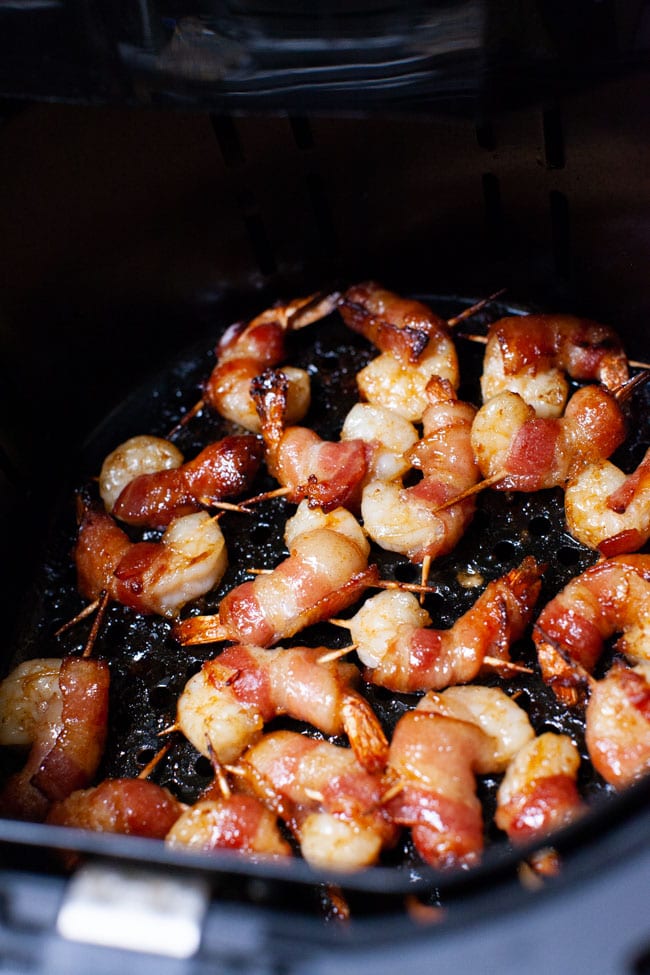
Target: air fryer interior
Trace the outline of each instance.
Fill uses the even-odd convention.
[[[398,291],[417,293],[454,308],[453,294],[469,300],[506,287],[505,306],[576,311],[612,324],[624,335],[631,356],[647,360],[649,182],[642,121],[649,111],[647,87],[643,78],[615,82],[547,104],[482,118],[480,124],[461,118],[230,117],[42,105],[8,106],[0,133],[1,213],[0,255],[5,273],[0,312],[4,367],[2,503],[12,576],[2,595],[6,634],[12,633],[2,668],[5,672],[18,654],[42,655],[27,622],[45,591],[29,588],[55,511],[81,471],[90,472],[107,434],[133,422],[123,407],[83,445],[111,409],[174,363],[183,362],[189,348],[207,350],[225,324],[256,312],[274,300],[371,277]],[[634,791],[597,814],[605,832],[601,850],[618,850],[617,828],[643,815],[645,790]],[[22,824],[23,832],[11,834],[22,850],[60,845],[49,829]],[[131,858],[119,841],[84,838],[78,848]],[[566,843],[583,871],[585,849],[593,854],[591,837],[574,828]],[[452,904],[457,888],[470,904],[473,887],[462,877],[448,884]],[[495,885],[510,870],[488,860]],[[295,879],[308,885],[313,878],[300,867]],[[379,875],[377,890],[389,891],[392,881]],[[475,885],[481,889],[487,873],[480,870]],[[188,367],[189,388],[198,375]],[[12,867],[21,858],[6,852]]]

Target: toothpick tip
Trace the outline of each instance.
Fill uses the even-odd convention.
[[[337,660],[356,650],[357,646],[356,643],[348,646],[330,651],[317,658],[317,663],[324,664]]]
[[[181,730],[180,726],[176,721],[174,723],[166,727],[157,733],[157,737],[162,737],[173,733]]]

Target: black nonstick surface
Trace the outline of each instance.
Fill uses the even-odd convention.
[[[95,479],[105,455],[126,438],[142,432],[165,436],[201,395],[201,385],[214,364],[214,347],[220,331],[217,326],[212,340],[191,348],[138,388],[108,416],[87,444],[73,482],[63,494],[42,561],[20,617],[12,654],[4,661],[5,673],[23,659],[80,652],[86,642],[92,621],[85,621],[57,636],[58,629],[82,609],[71,553],[75,535],[75,489],[96,490]],[[476,516],[468,532],[452,554],[433,563],[428,583],[436,590],[424,600],[435,627],[446,628],[471,606],[482,588],[464,585],[469,575],[487,582],[514,568],[529,553],[546,566],[538,608],[597,557],[567,534],[561,490],[528,494],[485,491],[479,496]],[[189,677],[220,650],[218,646],[182,647],[171,637],[171,623],[110,604],[93,652],[109,661],[111,672],[110,729],[99,777],[137,776],[161,746],[160,732],[174,721],[176,701]],[[343,419],[357,398],[356,374],[377,352],[365,340],[346,329],[336,314],[291,336],[289,361],[310,371],[312,384],[312,407],[304,422],[326,439],[338,439]],[[271,568],[287,555],[283,540],[284,523],[295,508],[279,498],[258,506],[253,515],[226,513],[221,522],[229,553],[229,567],[219,588],[185,608],[182,616],[216,612],[223,594],[249,577],[249,568]],[[492,675],[484,682],[503,686],[528,712],[537,734],[548,730],[567,733],[577,742],[584,759],[580,776],[581,792],[597,811],[614,802],[612,790],[595,773],[585,755],[583,711],[563,708],[539,678],[532,641],[527,637],[511,649],[512,657],[534,670],[503,681]],[[151,776],[185,802],[193,802],[212,777],[210,766],[181,735],[173,735],[170,750]],[[628,471],[634,468],[650,443],[650,390],[646,387],[637,392],[630,406],[629,438],[612,460]],[[238,428],[206,409],[176,432],[174,442],[190,458],[206,444]],[[397,886],[407,893],[411,886],[422,894],[422,878],[428,876],[406,835],[397,849],[386,854],[381,866],[395,872]],[[485,811],[487,865],[514,860],[506,839],[491,823],[498,777],[483,777],[478,784]],[[457,343],[461,366],[460,397],[478,403],[483,346],[460,337]],[[363,685],[389,736],[397,720],[418,698]],[[383,579],[418,582],[420,569],[403,558],[373,546],[372,559],[379,564]],[[323,623],[300,633],[289,643],[343,647],[349,640],[348,632]],[[527,310],[496,301],[471,319],[471,332],[483,332],[492,319]],[[451,317],[472,303],[472,299],[427,295],[423,298],[441,315]],[[250,493],[265,491],[277,485],[263,472]],[[440,899],[436,882],[424,890],[424,899],[435,905]],[[314,730],[283,719],[276,724],[318,735]],[[132,537],[157,538],[155,531]],[[348,886],[354,890],[359,881],[348,877]],[[611,654],[599,665],[606,670]]]

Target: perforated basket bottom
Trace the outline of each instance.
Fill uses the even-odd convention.
[[[519,564],[527,553],[546,565],[539,608],[597,557],[567,534],[563,512],[563,494],[558,490],[528,495],[487,490],[479,496],[476,518],[454,553],[433,563],[429,581],[436,591],[424,600],[435,627],[448,628],[475,600],[481,589],[464,586],[461,581],[473,574],[488,583]],[[188,679],[220,648],[213,646],[183,648],[170,636],[171,623],[111,604],[93,652],[109,661],[111,670],[110,730],[100,776],[137,776],[162,745],[159,732],[174,721],[177,699]],[[86,485],[98,471],[105,454],[129,436],[145,432],[165,436],[201,395],[201,384],[214,365],[213,345],[193,348],[132,394],[104,423],[90,443],[82,462],[77,486]],[[79,652],[87,640],[90,622],[83,622],[56,638],[55,631],[82,608],[70,554],[75,538],[74,494],[71,490],[63,501],[12,660],[6,662],[7,669],[24,658]],[[377,353],[365,340],[347,331],[336,314],[291,336],[290,362],[310,370],[313,399],[310,412],[304,421],[326,439],[338,439],[342,421],[357,398],[356,373]],[[223,594],[249,577],[249,568],[273,568],[286,554],[283,539],[284,522],[294,509],[280,498],[258,506],[254,515],[226,514],[221,522],[229,553],[229,567],[219,588],[185,608],[184,615],[216,612]],[[535,670],[501,681],[495,674],[484,682],[503,686],[529,714],[537,734],[547,730],[568,733],[577,742],[585,759],[579,780],[582,792],[592,804],[609,791],[586,760],[582,712],[563,708],[539,678],[532,641],[527,637],[511,649],[512,657]],[[212,777],[210,766],[180,734],[171,737],[171,748],[151,777],[186,802],[193,802]],[[626,470],[634,468],[650,442],[650,391],[639,391],[631,405],[630,437],[613,459]],[[193,456],[203,445],[236,429],[207,409],[182,428],[174,440],[186,456]],[[483,346],[458,338],[462,383],[458,395],[478,404]],[[415,705],[416,696],[397,695],[365,684],[363,689],[389,734],[402,713]],[[384,579],[419,582],[420,569],[402,557],[372,547]],[[508,848],[503,835],[491,825],[498,778],[486,777],[479,781],[479,793],[485,805],[486,845]],[[289,643],[338,647],[350,642],[348,632],[325,624],[301,632]],[[386,855],[385,864],[417,869],[418,859],[406,834],[400,847]],[[471,331],[484,331],[489,320],[524,310],[495,302],[472,319]],[[452,316],[471,303],[470,299],[425,296],[425,300],[443,316]],[[261,474],[251,493],[268,490],[276,485],[266,474]],[[315,732],[287,719],[274,725]]]

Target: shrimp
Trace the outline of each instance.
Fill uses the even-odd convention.
[[[285,539],[290,555],[270,572],[260,574],[252,581],[245,582],[231,590],[222,601],[217,615],[189,617],[178,624],[173,632],[182,645],[223,641],[249,643],[265,647],[286,639],[308,626],[325,619],[355,602],[362,592],[378,581],[378,569],[367,564],[370,548],[361,526],[346,509],[338,508],[326,513],[319,509],[311,509],[304,500],[285,527]]]
[[[177,849],[188,848],[209,851],[221,848],[236,849],[251,853],[266,853],[274,855],[290,855],[291,849],[279,833],[276,817],[254,798],[243,795],[216,795],[213,786],[192,807],[180,802],[166,789],[146,780],[122,778],[104,780],[94,788],[75,791],[65,799],[54,804],[47,815],[47,824],[165,840],[169,847]]]
[[[250,382],[267,368],[280,365],[286,356],[285,340],[288,332],[307,325],[324,317],[335,309],[338,293],[323,297],[314,295],[268,309],[249,322],[237,322],[225,332],[216,349],[217,363],[205,385],[204,400],[224,417],[255,433],[260,431],[259,418],[250,394]],[[295,423],[306,414],[310,402],[309,374],[304,370],[284,365],[282,370],[287,380],[287,423]]]
[[[10,777],[0,792],[0,809],[4,815],[33,820],[43,820],[52,802],[66,797],[72,792],[89,784],[97,769],[102,755],[107,731],[108,711],[109,671],[106,662],[87,658],[67,657],[62,659],[42,658],[23,662],[0,683],[0,745],[30,749],[24,768]]]
[[[630,668],[617,660],[602,681],[593,681],[586,711],[586,744],[594,768],[610,784],[619,789],[635,782],[650,771],[650,663],[644,662]]]
[[[606,557],[636,551],[643,546],[650,536],[650,448],[634,472],[628,476],[608,460],[604,460],[591,464],[569,481],[565,494],[565,512],[568,529],[577,540],[590,548],[597,549]]]
[[[471,497],[445,507],[445,503],[478,482],[479,473],[470,440],[475,411],[473,406],[458,400],[449,382],[435,377],[425,387],[428,405],[423,417],[423,438],[412,447],[407,456],[412,466],[422,471],[424,477],[415,485],[405,488],[397,481],[375,480],[365,486],[362,493],[361,511],[365,529],[373,540],[383,548],[406,555],[413,562],[440,557],[453,549],[465,531],[475,512],[475,500]]]
[[[346,871],[358,869],[375,864],[382,849],[394,845],[399,831],[382,806],[382,777],[364,769],[351,750],[325,741],[318,741],[292,731],[278,731],[264,736],[244,753],[240,766],[246,777],[247,787],[266,801],[273,799],[299,841],[302,855],[313,867]]]
[[[439,690],[453,684],[468,683],[482,672],[487,657],[509,662],[509,646],[522,636],[529,621],[541,588],[541,569],[530,555],[515,569],[489,584],[473,606],[448,630],[430,629],[431,618],[413,593],[397,590],[388,590],[368,599],[353,617],[346,621],[359,656],[366,669],[363,678],[391,690],[405,693],[431,689]]]
[[[505,317],[490,326],[484,360],[481,388],[484,403],[506,391],[517,393],[542,418],[560,417],[565,407],[569,389],[566,375],[577,380],[598,381],[612,390],[628,380],[628,363],[619,335],[610,327],[570,315],[545,314]]]
[[[385,807],[396,823],[411,827],[414,844],[419,854],[428,864],[439,869],[473,865],[479,860],[483,847],[482,807],[476,793],[476,775],[504,771],[512,757],[535,735],[526,713],[499,688],[466,686],[450,688],[442,693],[429,692],[416,707],[398,720],[390,746],[387,778],[393,781],[393,794]]]
[[[284,857],[293,855],[291,848],[280,832],[277,817],[255,797],[243,794],[233,794],[228,796],[217,795],[212,798],[204,797],[183,812],[171,827],[165,839],[166,845],[173,849],[188,849],[198,852],[213,852],[226,849],[253,855],[262,855],[270,857]]]
[[[94,788],[78,790],[51,807],[46,819],[47,824],[159,839],[163,839],[187,807],[176,799],[168,790],[144,779],[117,778],[104,780]]]
[[[205,593],[217,585],[226,569],[227,557],[224,537],[216,521],[204,511],[186,515],[173,521],[166,530],[160,542],[132,542],[111,517],[97,505],[85,504],[82,510],[75,555],[79,592],[93,601],[103,591],[108,592],[111,598],[144,614],[154,613],[169,617],[175,616],[183,605]]]
[[[477,412],[471,431],[471,443],[484,478],[499,479],[493,486],[497,489],[530,492],[563,485],[589,463],[609,457],[625,440],[626,424],[618,396],[601,386],[586,386],[577,390],[570,399],[563,417],[558,419],[540,418],[518,393],[505,392],[493,397]]]
[[[577,788],[577,777],[580,766],[580,755],[576,746],[567,735],[546,732],[524,744],[514,756],[498,789],[495,822],[498,827],[506,832],[512,842],[519,844],[538,839],[572,821],[585,810]]]
[[[371,446],[367,460],[367,471],[362,485],[376,481],[394,481],[406,475],[411,469],[410,452],[419,439],[416,426],[395,411],[368,403],[356,403],[345,418],[341,431],[341,440],[353,442],[360,440]]]
[[[159,438],[141,436],[132,438],[109,455],[104,462],[100,475],[100,493],[108,511],[120,520],[131,525],[153,527],[166,527],[176,518],[198,511],[201,507],[236,495],[249,489],[261,463],[263,452],[262,443],[252,435],[235,435],[208,445],[191,461],[182,464],[182,455],[169,443]],[[153,467],[157,457],[161,467]]]
[[[362,440],[341,441],[337,443],[324,441],[312,430],[306,427],[294,426],[285,427],[285,420],[288,386],[286,378],[279,370],[267,370],[251,382],[251,393],[260,417],[262,433],[267,449],[267,465],[270,472],[281,484],[289,488],[288,499],[295,504],[306,498],[311,505],[320,507],[327,511],[339,506],[358,508],[361,482],[365,477],[372,448]]]
[[[291,647],[268,650],[253,646],[236,645],[227,648],[218,658],[206,662],[200,671],[189,680],[178,702],[176,726],[202,754],[209,758],[214,754],[221,763],[235,761],[248,745],[260,737],[264,725],[280,714],[308,722],[327,735],[347,734],[357,757],[365,767],[375,770],[384,766],[388,746],[382,730],[369,704],[354,688],[360,678],[357,666],[339,661],[319,662],[324,648]]]
[[[559,699],[568,705],[583,704],[586,697],[585,675],[591,674],[604,649],[605,641],[616,633],[622,634],[615,647],[634,662],[650,661],[650,554],[627,554],[599,562],[571,580],[545,607],[538,618],[533,633],[543,678],[552,688]]]
[[[163,840],[172,848],[189,848],[208,851],[220,848],[241,849],[250,853],[261,852],[288,856],[292,851],[279,832],[276,819],[258,800],[244,795],[214,796],[209,792],[191,807],[180,802],[166,789],[146,780],[122,778],[104,780],[94,788],[75,791],[67,798],[53,805],[46,818],[47,824]]]
[[[449,380],[454,389],[459,385],[459,369],[456,351],[446,322],[421,302],[401,297],[371,282],[350,287],[339,300],[339,311],[347,326],[362,334],[380,349],[380,354],[358,373],[357,382],[361,394],[371,404],[391,409],[411,421],[419,421],[427,405],[426,386],[433,375]]]
[[[107,511],[111,512],[119,496],[128,483],[141,475],[179,468],[184,462],[183,454],[171,441],[151,435],[138,435],[130,438],[118,446],[105,457],[99,474],[99,492]]]

